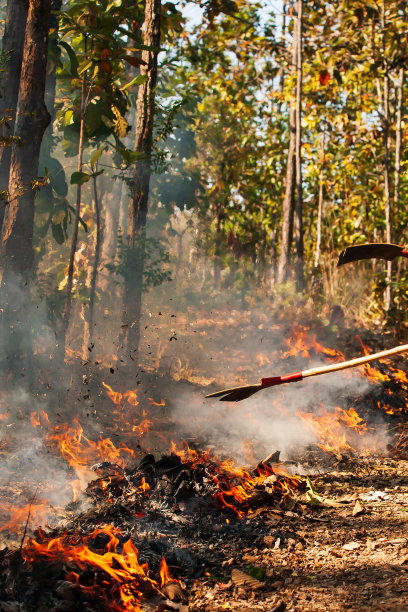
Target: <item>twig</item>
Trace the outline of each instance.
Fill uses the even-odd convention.
[[[20,554],[21,554],[28,527],[31,512],[31,508],[36,496],[39,486],[40,485],[38,485],[31,500],[30,501],[29,505],[28,514],[23,534],[20,545]]]

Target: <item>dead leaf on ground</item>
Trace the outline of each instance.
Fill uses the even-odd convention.
[[[365,509],[358,499],[357,499],[354,506],[352,513],[353,516],[359,516],[365,512]]]
[[[363,543],[354,541],[355,542],[351,542],[344,544],[342,548],[345,550],[351,551],[359,548],[363,545],[361,544]]]
[[[233,584],[239,587],[248,588],[254,590],[263,587],[264,583],[252,577],[244,572],[240,570],[234,569],[231,574],[231,579]]]
[[[188,597],[186,591],[182,588],[180,584],[176,582],[169,582],[163,586],[161,590],[166,596],[169,600],[177,602],[181,602],[185,603],[188,601]]]
[[[284,612],[286,609],[286,604],[282,601],[281,601],[271,609],[270,612]]]

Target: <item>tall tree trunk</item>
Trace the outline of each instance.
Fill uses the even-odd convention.
[[[397,87],[397,102],[396,125],[395,161],[394,188],[394,213],[398,218],[400,205],[399,199],[400,197],[399,189],[400,185],[402,150],[402,127],[403,105],[403,89],[405,73],[404,68],[401,66],[399,73],[399,79]]]
[[[42,139],[50,118],[44,102],[50,10],[50,0],[30,0],[27,18],[19,94],[19,114],[15,129],[16,136],[21,140],[22,146],[13,146],[8,190],[10,194],[3,222],[0,243],[2,262],[0,273],[2,310],[1,317],[4,328],[10,332],[8,362],[11,373],[17,369],[28,370],[30,378],[32,374],[32,356],[30,328],[27,324],[30,304],[28,283],[34,258],[33,242],[35,189],[34,182],[37,177],[39,158]]]
[[[14,132],[20,82],[21,69],[23,56],[26,24],[29,0],[8,0],[2,48],[3,52],[9,53],[9,58],[4,68],[4,72],[1,76],[1,82],[3,89],[3,94],[1,100],[2,113],[9,118],[8,123],[9,127],[3,126],[1,136],[5,137],[13,136]],[[0,147],[0,191],[8,191],[12,147]],[[5,206],[3,202],[0,207],[0,233],[4,217]]]
[[[65,289],[65,298],[64,309],[61,333],[59,339],[59,358],[63,360],[65,355],[66,337],[70,321],[72,298],[72,292],[74,271],[75,257],[77,249],[79,223],[81,208],[81,198],[82,188],[81,184],[77,184],[75,213],[68,268],[67,283]],[[82,75],[81,100],[80,129],[78,151],[78,157],[77,170],[81,173],[83,166],[83,159],[85,130],[87,99],[87,70]],[[85,41],[85,50],[86,48],[86,39]]]
[[[324,198],[324,188],[323,169],[325,149],[325,134],[326,133],[322,132],[321,142],[320,161],[319,185],[318,204],[317,226],[316,229],[316,245],[314,263],[314,268],[319,266],[321,251],[322,225],[323,210]]]
[[[42,139],[50,118],[44,102],[50,10],[50,0],[30,0],[27,20],[19,95],[19,115],[15,132],[22,141],[22,146],[14,146],[12,152],[9,186],[10,196],[3,223],[1,238],[1,250],[5,258],[5,265],[24,275],[31,269],[34,256],[32,240],[33,234],[35,189],[32,184],[37,177],[39,156]]]
[[[291,97],[289,113],[289,143],[286,175],[285,196],[283,204],[282,217],[282,229],[279,261],[277,278],[279,283],[285,282],[289,274],[291,245],[292,245],[293,235],[294,210],[295,204],[294,199],[295,191],[296,169],[295,161],[296,139],[296,111],[295,100]],[[297,29],[295,26],[293,34],[292,61],[292,73],[295,71],[297,63]]]
[[[383,84],[383,135],[384,157],[384,189],[385,211],[386,233],[386,242],[392,243],[392,225],[390,187],[389,140],[389,72],[387,59],[385,53],[386,49],[385,32],[386,23],[385,12],[385,0],[382,0],[381,22],[382,32],[383,60],[384,73]],[[390,260],[387,264],[387,276],[386,274],[387,285],[385,295],[385,307],[388,311],[391,305],[392,294],[390,285],[392,278],[392,263]]]
[[[297,20],[296,24],[297,30],[297,76],[296,99],[296,151],[295,155],[296,159],[296,199],[295,222],[296,246],[297,259],[296,260],[296,283],[298,292],[303,289],[304,263],[303,217],[303,199],[302,176],[302,168],[301,147],[302,143],[301,116],[303,73],[302,59],[302,22],[303,0],[297,0]]]
[[[92,176],[93,188],[93,197],[95,210],[96,228],[95,245],[94,258],[91,271],[89,284],[90,288],[90,292],[89,303],[83,305],[84,330],[83,357],[86,360],[89,356],[93,348],[95,311],[96,289],[98,270],[100,260],[101,242],[102,237],[101,232],[100,205],[97,186],[97,176]],[[97,164],[94,170],[97,171]]]
[[[122,341],[127,347],[128,351],[138,351],[140,338],[140,325],[145,259],[146,226],[151,168],[151,160],[153,136],[153,126],[155,110],[155,89],[157,78],[157,59],[160,42],[160,22],[161,0],[146,0],[144,23],[144,44],[155,49],[154,51],[142,50],[142,60],[146,63],[141,65],[140,73],[148,76],[147,81],[139,87],[137,101],[136,129],[135,140],[135,151],[143,154],[143,159],[136,164],[130,187],[129,219],[127,237],[127,254],[123,319],[124,323]]]

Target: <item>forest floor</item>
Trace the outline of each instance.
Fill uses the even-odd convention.
[[[338,507],[323,506],[306,509],[301,504],[289,511],[265,511],[257,529],[251,529],[251,536],[237,540],[219,537],[215,533],[209,540],[209,548],[221,550],[223,558],[207,564],[212,577],[194,584],[190,601],[191,609],[209,612],[222,609],[249,610],[283,610],[301,612],[324,611],[406,611],[408,596],[408,461],[389,459],[370,461],[360,459],[321,475],[318,480],[319,488],[330,500],[339,502]],[[260,567],[265,585],[256,589],[236,587],[231,580],[231,568],[247,572]],[[356,508],[356,500],[361,500],[361,513],[352,511]],[[257,531],[261,534],[253,541]]]
[[[307,381],[289,394],[265,391],[262,399],[230,406],[202,399],[205,393],[225,386],[254,382],[264,375],[283,374],[301,369],[312,363],[352,357],[397,345],[401,341],[392,334],[337,324],[306,321],[291,326],[284,310],[273,317],[261,309],[212,312],[199,318],[187,310],[183,315],[164,308],[146,321],[144,342],[148,348],[144,368],[108,367],[74,357],[66,387],[59,391],[58,409],[52,411],[49,400],[42,399],[50,420],[42,420],[43,431],[24,429],[24,438],[33,448],[42,444],[39,454],[57,453],[54,433],[71,430],[60,425],[75,416],[84,427],[86,444],[73,429],[73,453],[99,477],[82,494],[89,507],[71,504],[57,513],[60,519],[45,531],[34,531],[34,537],[46,546],[51,538],[69,538],[78,543],[87,540],[94,530],[110,524],[121,533],[118,551],[130,537],[155,578],[163,555],[173,576],[182,579],[186,593],[165,589],[141,595],[140,610],[207,612],[222,610],[281,612],[406,610],[408,597],[408,481],[407,366],[401,357],[325,385]],[[44,556],[23,561],[17,544],[0,550],[0,612],[137,610],[118,601],[117,586],[89,561],[76,565],[71,547],[49,560]],[[300,474],[301,486],[277,492],[275,482],[254,487],[240,519],[234,509],[219,503],[211,476],[224,458],[244,456],[251,475],[261,457],[281,449],[285,461],[275,458],[272,467]],[[93,456],[89,439],[112,439],[117,448],[122,444],[134,451],[133,459],[124,469]],[[9,467],[16,456],[10,442],[15,429],[17,444],[21,438],[14,414],[5,413],[3,459]],[[183,455],[175,464],[169,441],[187,439],[196,449],[211,449],[197,461]],[[325,425],[321,449],[315,429],[312,435],[305,419],[309,413],[314,424]],[[343,418],[356,409],[361,421],[345,429]],[[106,541],[95,538],[89,548],[104,556]],[[151,492],[133,493],[143,476],[151,484]],[[115,406],[107,399],[105,382],[120,396]],[[138,402],[132,403],[123,392],[136,387]],[[30,408],[20,411],[20,421],[30,422]],[[1,487],[6,500],[10,480]],[[304,442],[293,434],[306,431]],[[238,453],[236,441],[245,444]]]

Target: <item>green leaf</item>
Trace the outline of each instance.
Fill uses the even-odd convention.
[[[52,234],[54,238],[58,244],[63,244],[64,242],[64,233],[61,224],[57,224],[51,223]]]
[[[92,168],[94,167],[100,158],[103,152],[104,148],[105,147],[100,147],[100,148],[93,152],[93,153],[90,158],[89,162]]]
[[[144,83],[148,80],[148,76],[140,74],[129,82],[120,88],[121,91],[124,91],[132,87],[137,86],[138,86]]]
[[[73,115],[73,111],[74,110],[70,109],[66,111],[64,117],[64,125],[66,126],[72,123]]]
[[[251,564],[247,566],[246,571],[251,577],[261,581],[265,578],[265,572],[264,568],[258,567]]]
[[[77,171],[72,173],[70,181],[71,184],[76,184],[81,185],[89,181],[91,177],[89,174],[81,171]]]
[[[38,191],[35,200],[35,207],[37,212],[41,214],[46,212],[49,213],[52,211],[54,204],[54,198],[51,185],[47,184],[46,186]]]
[[[87,61],[83,64],[82,64],[78,70],[78,75],[80,75],[82,74],[92,66],[93,62],[92,60],[88,60],[90,61]]]
[[[104,173],[104,169],[102,169],[96,172],[93,172],[91,175],[91,177],[95,178],[103,173]]]
[[[78,66],[79,66],[77,58],[75,52],[71,46],[67,43],[64,41],[60,41],[59,44],[61,46],[66,50],[70,60],[71,70],[73,76],[77,77],[78,75]]]

